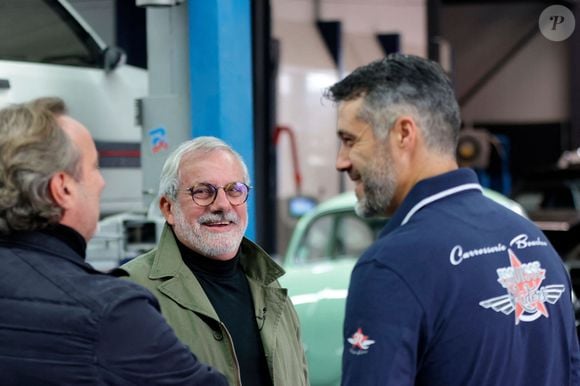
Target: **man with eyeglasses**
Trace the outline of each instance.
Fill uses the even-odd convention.
[[[244,237],[247,224],[247,201],[250,188],[249,173],[240,155],[224,142],[214,137],[199,137],[184,143],[170,154],[163,167],[160,182],[160,209],[167,221],[157,248],[125,264],[117,272],[150,289],[159,300],[163,314],[178,336],[200,359],[224,373],[231,385],[308,386],[307,367],[300,339],[297,315],[285,289],[281,288],[277,280],[284,272],[260,247]]]

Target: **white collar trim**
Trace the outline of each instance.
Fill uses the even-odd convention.
[[[417,203],[407,214],[401,223],[401,226],[406,224],[411,218],[414,214],[424,207],[435,201],[439,200],[443,198],[466,190],[470,190],[474,189],[483,192],[481,185],[477,183],[470,183],[461,185],[445,190],[433,195],[427,197]]]

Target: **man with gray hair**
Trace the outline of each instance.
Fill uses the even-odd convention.
[[[458,168],[455,155],[460,121],[459,108],[450,82],[438,64],[418,57],[395,54],[357,69],[328,90],[328,97],[338,103],[338,133],[341,143],[335,167],[352,178],[358,200],[357,213],[363,216],[389,216],[390,220],[375,242],[358,260],[353,270],[348,292],[345,317],[342,386],[389,385],[403,386],[416,385],[444,386],[495,385],[527,386],[578,385],[579,353],[571,295],[571,284],[563,263],[542,232],[530,221],[485,197],[473,170]]]
[[[157,248],[125,264],[116,272],[150,289],[159,300],[163,314],[178,336],[201,359],[224,373],[231,385],[273,386],[308,386],[306,361],[300,339],[298,319],[291,301],[277,279],[285,272],[260,247],[244,237],[247,225],[247,201],[250,190],[249,172],[240,155],[220,139],[213,137],[199,137],[184,143],[171,153],[163,166],[160,182],[160,210],[167,221]]]
[[[0,111],[0,310],[0,384],[5,385],[191,385],[227,385],[224,376],[200,363],[176,337],[159,312],[159,306],[155,298],[144,288],[97,271],[84,261],[87,241],[94,235],[99,217],[99,199],[105,184],[98,167],[98,153],[89,132],[83,125],[66,114],[64,102],[57,98],[43,98],[27,103],[10,106]]]

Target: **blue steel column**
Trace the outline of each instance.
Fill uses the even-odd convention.
[[[209,135],[221,138],[241,154],[248,167],[252,180],[254,175],[254,157],[252,80],[251,9],[250,0],[189,0],[188,4],[189,22],[190,79],[192,131],[192,137]],[[248,227],[246,236],[255,241],[255,205],[252,193],[248,202]]]

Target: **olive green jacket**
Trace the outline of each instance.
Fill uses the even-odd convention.
[[[151,290],[159,301],[163,314],[178,336],[200,360],[216,368],[227,376],[230,385],[241,385],[238,363],[232,340],[225,325],[221,322],[199,282],[183,261],[173,233],[166,223],[157,248],[126,263],[120,268],[128,273],[129,279]],[[297,315],[285,288],[281,288],[277,279],[285,273],[262,249],[248,239],[244,238],[241,245],[240,261],[249,283],[267,362],[274,386],[304,386],[309,385],[306,360],[301,342]]]

